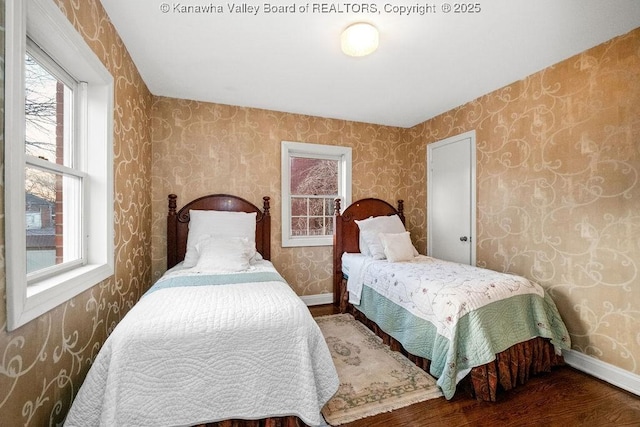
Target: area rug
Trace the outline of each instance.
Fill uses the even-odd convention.
[[[340,386],[336,394],[323,408],[322,413],[328,423],[335,426],[430,399],[442,396],[441,392],[433,378],[402,355],[383,344],[381,339],[361,323],[348,314],[339,314],[315,318],[330,349],[340,381]]]

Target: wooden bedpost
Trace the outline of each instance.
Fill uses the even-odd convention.
[[[264,222],[262,230],[263,239],[263,243],[262,254],[264,259],[270,260],[270,244],[271,240],[270,235],[271,229],[270,206],[270,197],[264,195],[263,200],[263,220]]]
[[[342,283],[342,268],[341,264],[342,248],[342,228],[341,205],[341,200],[337,197],[334,201],[334,222],[333,245],[334,268],[333,277],[333,303],[335,307],[339,307],[340,303]]]
[[[404,200],[401,199],[397,201],[397,205],[398,215],[402,222],[402,223],[406,225],[406,223],[404,213]]]
[[[167,227],[167,247],[175,247],[177,239],[177,194],[168,194],[168,204]],[[170,251],[167,254],[167,268],[170,268],[177,264],[176,253],[175,251]]]

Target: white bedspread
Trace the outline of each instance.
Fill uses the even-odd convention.
[[[122,320],[105,342],[75,400],[65,422],[65,426],[185,426],[234,418],[253,419],[291,415],[297,416],[310,425],[324,424],[319,411],[337,390],[339,382],[329,351],[318,327],[304,304],[286,283],[270,282],[170,288],[158,290],[143,297]]]

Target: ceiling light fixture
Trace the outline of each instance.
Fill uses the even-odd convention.
[[[369,23],[360,22],[349,25],[342,33],[341,38],[341,43],[342,51],[347,55],[356,57],[360,57],[368,55],[374,52],[378,48],[379,37],[377,28]]]

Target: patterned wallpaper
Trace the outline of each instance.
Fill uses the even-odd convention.
[[[378,197],[390,200],[401,198],[404,191],[402,166],[406,160],[407,144],[403,139],[405,129],[380,126],[254,109],[167,98],[155,97],[152,109],[152,203],[153,207],[152,244],[152,274],[155,281],[166,269],[166,229],[167,195],[172,192],[178,194],[178,207],[199,196],[215,193],[228,193],[238,195],[261,207],[264,195],[271,197],[272,228],[272,262],[299,295],[313,295],[332,291],[332,247],[281,248],[281,190],[280,157],[282,140],[353,147],[353,200],[365,197]]]
[[[425,183],[426,144],[475,129],[477,143],[477,264],[496,270],[518,273],[537,281],[550,291],[571,333],[573,349],[640,375],[640,28],[419,125],[411,130],[409,206],[426,206]],[[420,224],[416,238],[424,249],[425,236],[424,212],[416,218]]]
[[[639,373],[640,335],[640,216],[640,120],[640,29],[609,42],[408,130],[335,120],[151,96],[98,0],[54,0],[115,76],[115,181],[116,275],[10,334],[6,332],[5,304],[0,304],[0,419],[3,425],[55,425],[62,421],[90,363],[111,330],[145,290],[165,269],[165,222],[167,193],[176,192],[180,205],[196,197],[215,192],[235,193],[259,205],[264,194],[272,197],[273,233],[272,257],[275,265],[301,296],[331,292],[331,248],[282,248],[280,225],[280,140],[351,146],[353,150],[353,198],[378,197],[388,200],[405,199],[408,225],[419,251],[426,251],[425,145],[476,128],[478,147],[478,264],[497,270],[517,272],[538,281],[550,290],[570,328],[575,349],[634,373]],[[5,299],[4,244],[4,206],[0,197],[0,296]]]
[[[61,9],[114,76],[115,90],[114,138],[115,226],[115,272],[114,276],[26,325],[10,333],[6,332],[4,252],[11,249],[4,247],[4,207],[0,211],[0,244],[3,249],[0,253],[0,355],[0,426],[40,426],[61,424],[67,412],[72,396],[76,393],[88,369],[90,362],[97,353],[105,338],[151,283],[150,251],[151,235],[151,180],[150,171],[151,151],[150,120],[151,96],[121,41],[98,0],[55,0]],[[0,0],[0,8],[4,13],[4,1]]]

